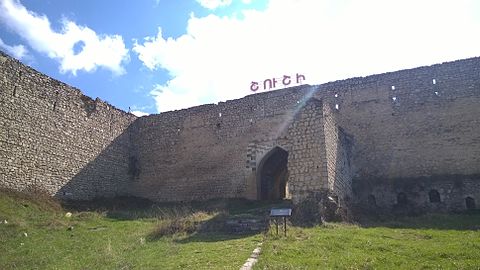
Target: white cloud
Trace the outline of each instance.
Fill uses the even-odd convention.
[[[135,110],[130,112],[132,113],[132,114],[138,117],[147,116],[150,114],[142,111]]]
[[[57,32],[52,29],[48,18],[44,15],[40,15],[28,10],[17,0],[2,0],[0,6],[0,21],[28,42],[29,46],[38,52],[46,54],[50,58],[60,61],[60,71],[63,73],[70,72],[75,75],[77,71],[82,70],[90,73],[99,67],[107,69],[118,75],[125,73],[122,64],[128,60],[128,49],[126,49],[122,37],[118,35],[98,35],[91,29],[85,26],[80,26],[73,22],[66,19],[62,21],[63,27],[61,32]],[[83,46],[80,52],[74,53],[74,45],[81,42]]]
[[[150,93],[155,100],[156,101],[157,111],[168,111],[185,108],[192,107],[202,103],[198,101],[202,99],[201,92],[187,91],[182,90],[191,85],[181,87],[182,80],[177,80],[173,79],[175,80],[171,80],[167,86],[155,85]]]
[[[0,47],[15,58],[21,60],[28,56],[28,50],[22,45],[15,45],[11,46],[4,43],[2,39],[0,37]]]
[[[205,8],[212,10],[216,9],[223,6],[229,6],[232,2],[232,0],[196,0],[199,4]]]
[[[265,11],[244,10],[242,19],[211,15],[200,18],[191,15],[186,34],[174,39],[163,36],[160,28],[156,37],[147,37],[142,44],[135,44],[133,49],[147,68],[154,70],[162,68],[169,72],[171,79],[166,84],[156,86],[152,92],[159,112],[240,97],[250,94],[250,82],[284,75],[305,74],[307,83],[313,84],[430,64],[480,55],[480,35],[475,35],[480,29],[480,22],[473,11],[474,1],[461,0],[457,1],[430,0],[420,1],[413,0],[397,1],[369,0],[365,1],[336,1],[284,0],[270,2]]]
[[[154,106],[142,106],[132,105],[132,106],[128,108],[130,113],[131,113],[138,117],[150,115],[151,114],[146,111],[150,111],[153,107]]]

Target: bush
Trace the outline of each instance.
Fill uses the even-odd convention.
[[[153,231],[148,237],[153,240],[160,238],[164,236],[169,236],[177,234],[190,234],[196,232],[200,230],[203,223],[213,217],[213,215],[202,211],[194,212],[187,216],[184,215],[184,209],[177,210],[173,210],[170,217],[165,217],[159,220],[157,225]],[[175,215],[176,212],[179,215]]]
[[[196,231],[196,226],[195,222],[191,219],[185,218],[177,218],[179,219],[165,220],[161,220],[158,224],[155,229],[150,235],[150,239],[156,239],[160,238],[164,236],[168,236],[176,234],[188,234],[192,233]]]

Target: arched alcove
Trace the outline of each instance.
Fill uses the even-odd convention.
[[[286,192],[286,183],[288,175],[287,167],[288,157],[288,152],[282,148],[277,146],[268,152],[261,160],[257,168],[257,198],[261,200],[272,200],[285,198]]]
[[[397,204],[400,206],[405,206],[407,203],[407,195],[405,193],[401,192],[397,194]]]
[[[432,203],[437,203],[441,202],[440,195],[438,191],[434,189],[432,189],[431,191],[430,189],[429,196],[429,201]]]
[[[374,208],[377,206],[376,199],[376,198],[373,194],[369,194],[367,198],[368,206]]]
[[[476,206],[474,198],[470,197],[466,197],[465,200],[466,209],[471,210],[476,209]]]

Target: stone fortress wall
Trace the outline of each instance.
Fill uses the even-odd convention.
[[[136,117],[126,113],[98,99],[94,100],[82,94],[79,90],[44,75],[3,54],[0,54],[0,185],[21,190],[30,187],[40,187],[53,194],[72,199],[88,199],[97,196],[108,196],[121,195],[127,192],[126,186],[131,182],[128,173],[128,155],[131,142],[126,131]]]
[[[266,164],[282,164],[280,152],[288,153],[288,175],[271,177],[287,177],[286,196],[298,202],[312,193],[328,190],[341,201],[355,201],[371,208],[386,208],[415,205],[428,209],[465,209],[465,198],[480,199],[480,57],[430,66],[333,82],[316,86],[307,85],[252,95],[239,99],[137,118],[100,101],[85,97],[80,91],[41,74],[2,54],[0,64],[0,126],[0,185],[21,189],[30,185],[37,185],[60,197],[78,199],[99,196],[132,195],[163,201],[197,200],[213,198],[260,198],[264,175],[268,175]],[[431,202],[432,189],[438,193],[441,202]]]
[[[320,85],[316,97],[332,104],[338,104],[339,108],[338,124],[349,134],[354,136],[353,168],[352,175],[357,190],[356,199],[371,207],[389,209],[402,206],[421,208],[428,210],[444,209],[451,210],[461,210],[466,208],[465,199],[469,197],[479,202],[480,196],[480,57],[383,74],[351,79]],[[439,193],[440,201],[432,200],[430,194]],[[407,196],[406,203],[398,203],[398,197]]]

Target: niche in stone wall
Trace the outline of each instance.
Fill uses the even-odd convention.
[[[375,196],[373,194],[369,194],[367,198],[368,206],[372,208],[376,207],[377,205]]]
[[[466,197],[465,200],[466,209],[471,210],[476,209],[476,206],[474,198],[470,197]]]
[[[429,191],[429,201],[432,203],[437,203],[441,202],[440,195],[438,191],[434,189],[433,189]]]
[[[399,206],[403,206],[407,205],[407,195],[403,192],[401,192],[397,194],[397,203]]]
[[[57,90],[55,94],[55,99],[53,105],[53,111],[56,111],[58,104],[59,97],[57,96],[59,96],[59,92]]]
[[[13,90],[13,95],[14,97],[18,97],[18,87],[15,83]],[[23,76],[22,75],[22,71],[19,71],[18,76],[19,77]]]
[[[140,173],[139,163],[137,158],[134,156],[130,156],[128,162],[128,174],[133,177],[138,177]]]

